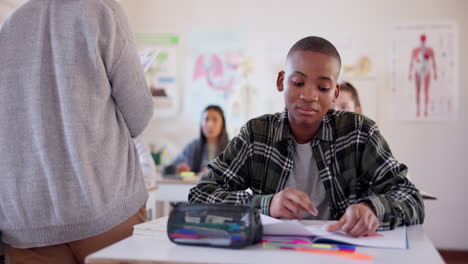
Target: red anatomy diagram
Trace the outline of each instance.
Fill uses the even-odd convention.
[[[424,88],[424,116],[427,117],[428,115],[429,94],[430,88],[431,73],[434,80],[437,80],[437,74],[434,50],[426,45],[426,35],[422,34],[420,37],[420,45],[412,50],[412,52],[409,70],[409,80],[415,79],[416,91],[416,116],[419,117],[420,115],[420,105],[421,83]],[[430,61],[432,64],[433,72],[431,72],[430,66]]]
[[[229,93],[233,91],[235,82],[235,76],[231,73],[236,70],[243,56],[242,52],[226,52],[225,55],[225,60],[224,64],[223,61],[219,55],[214,53],[209,55],[199,54],[195,61],[193,76],[194,81],[205,78],[207,83],[209,87],[217,91],[221,91]]]

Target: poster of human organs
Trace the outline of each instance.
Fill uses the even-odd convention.
[[[447,22],[429,22],[425,23],[401,24],[393,26],[392,30],[391,77],[391,83],[394,119],[399,120],[420,121],[443,120],[453,120],[457,119],[458,105],[458,31],[455,23]]]

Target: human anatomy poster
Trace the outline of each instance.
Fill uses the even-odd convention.
[[[399,120],[419,120],[423,121],[440,120],[453,120],[457,119],[458,105],[458,29],[456,24],[451,22],[428,22],[424,23],[417,23],[401,24],[393,26],[392,31],[391,82],[393,99],[394,119]]]
[[[216,104],[221,106],[229,119],[233,111],[230,104],[232,96],[242,81],[242,75],[238,69],[245,56],[245,52],[247,44],[245,33],[241,31],[223,30],[199,30],[191,32],[189,39],[188,62],[186,83],[188,90],[187,97],[189,113],[187,112],[189,119],[195,122],[199,122],[201,113],[206,106],[210,104]]]

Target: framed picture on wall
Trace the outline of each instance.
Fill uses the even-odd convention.
[[[444,120],[456,120],[458,111],[458,26],[452,22],[435,22],[410,23],[394,25],[392,29],[391,78],[391,83],[393,98],[394,118],[398,120],[421,121]]]
[[[179,42],[179,38],[176,34],[156,33],[137,33],[136,37],[138,48],[140,52],[140,56],[145,60],[144,64],[146,80],[149,88],[152,95],[155,109],[154,113],[156,117],[171,117],[177,114],[179,102],[179,92],[177,78],[177,49]]]

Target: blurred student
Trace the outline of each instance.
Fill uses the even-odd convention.
[[[226,128],[226,124],[223,111],[218,105],[210,105],[206,107],[202,113],[200,132],[200,136],[186,145],[183,150],[171,164],[177,167],[177,172],[181,172],[192,171],[196,173],[202,173],[206,171],[207,165],[210,161],[217,157],[226,147],[229,141]]]
[[[357,237],[374,233],[377,229],[386,230],[402,225],[422,224],[424,217],[424,206],[419,192],[413,184],[405,178],[407,167],[393,157],[389,147],[374,121],[360,114],[330,109],[331,102],[339,96],[340,87],[337,81],[341,65],[340,55],[331,43],[321,37],[306,37],[294,44],[287,55],[285,71],[278,72],[277,90],[284,93],[285,110],[281,113],[267,114],[250,120],[232,140],[226,149],[208,167],[208,173],[204,174],[197,186],[190,190],[189,199],[190,203],[224,203],[236,205],[247,204],[267,215],[277,218],[302,218],[339,221],[328,226],[328,231],[334,232],[340,230]],[[252,189],[253,195],[245,190]]]
[[[52,0],[29,0],[14,11],[4,22],[0,30],[0,71],[0,98],[0,168],[2,172],[0,179],[0,231],[7,248],[7,262],[12,263],[83,263],[86,256],[131,235],[134,225],[146,220],[145,204],[148,198],[137,154],[132,138],[138,136],[148,124],[153,112],[153,103],[145,79],[132,32],[124,13],[116,0],[76,0],[72,1]]]
[[[332,105],[333,109],[338,110],[343,110],[351,112],[362,113],[361,105],[358,92],[357,90],[351,83],[347,82],[342,82],[340,85],[340,92],[338,96]]]

